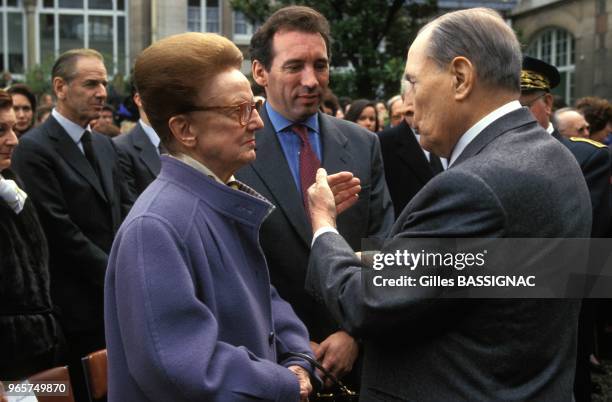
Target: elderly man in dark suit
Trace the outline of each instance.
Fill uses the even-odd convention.
[[[405,73],[414,102],[414,121],[424,148],[449,159],[449,169],[435,177],[418,193],[396,221],[391,234],[393,240],[404,239],[408,247],[418,238],[465,237],[512,238],[584,237],[590,234],[591,222],[588,191],[578,165],[572,155],[557,141],[545,132],[518,101],[520,93],[521,48],[515,35],[498,14],[489,9],[477,8],[444,14],[424,27],[410,47]],[[360,261],[343,238],[335,232],[333,197],[327,186],[325,170],[319,170],[316,185],[309,190],[312,228],[315,232],[306,285],[316,298],[322,299],[335,316],[351,333],[363,335],[365,351],[361,395],[367,401],[571,401],[575,359],[577,319],[580,303],[572,300],[489,299],[452,301],[439,298],[439,288],[403,288],[397,292],[363,286]]]
[[[156,178],[159,173],[161,168],[160,155],[162,148],[159,136],[151,126],[144,110],[140,99],[140,95],[136,92],[133,97],[134,102],[137,106],[140,114],[140,119],[133,129],[129,133],[114,138],[114,142],[118,149],[123,174],[131,191],[135,196],[139,196],[150,183]]]
[[[35,205],[49,243],[52,300],[61,308],[59,318],[66,335],[69,360],[77,398],[82,398],[80,358],[90,352],[104,348],[103,297],[104,280],[108,256],[115,234],[133,199],[122,177],[116,149],[109,137],[90,131],[89,121],[98,117],[106,98],[107,76],[102,57],[97,51],[89,49],[75,49],[61,54],[53,66],[52,81],[58,104],[47,121],[23,137],[14,155],[14,165]]]
[[[309,330],[315,354],[325,367],[340,377],[350,371],[358,353],[358,343],[330,315],[326,308],[305,292],[304,283],[310,247],[311,235],[304,198],[307,189],[314,181],[317,167],[323,166],[331,173],[349,171],[361,180],[361,191],[358,202],[340,216],[338,224],[339,230],[353,247],[360,248],[361,238],[386,236],[393,221],[392,205],[385,182],[378,137],[355,124],[334,118],[319,112],[321,98],[328,86],[330,49],[329,26],[327,20],[316,11],[306,7],[293,6],[280,9],[258,30],[251,40],[252,73],[255,81],[265,88],[267,100],[261,112],[264,128],[257,132],[257,146],[258,156],[255,162],[239,171],[236,176],[270,200],[277,208],[262,225],[260,239],[270,269],[271,281],[282,297],[290,303]]]
[[[385,176],[394,208],[396,218],[400,215],[404,208],[425,184],[435,175],[444,170],[443,164],[439,157],[421,148],[419,141],[419,134],[413,131],[411,125],[413,118],[411,99],[405,96],[406,82],[402,81],[402,118],[399,124],[387,128],[379,133],[382,155],[385,168]]]

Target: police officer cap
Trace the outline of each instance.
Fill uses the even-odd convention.
[[[560,82],[560,75],[557,68],[541,60],[528,56],[524,56],[521,74],[521,91],[538,90],[549,90],[555,88]]]

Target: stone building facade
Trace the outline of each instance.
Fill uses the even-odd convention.
[[[228,37],[243,49],[248,45],[253,27],[247,22],[242,14],[232,9],[229,0],[0,0],[0,72],[8,70],[16,79],[22,79],[25,72],[36,65],[49,66],[60,53],[70,48],[90,47],[100,51],[105,57],[108,70],[111,75],[119,74],[128,75],[137,55],[153,41],[174,34],[189,31],[216,32]]]
[[[525,46],[525,53],[542,59],[558,67],[562,75],[562,83],[555,92],[564,97],[567,103],[571,104],[580,97],[594,95],[612,100],[612,0],[521,0],[511,13],[513,27]]]

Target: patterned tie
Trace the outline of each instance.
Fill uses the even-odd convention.
[[[300,182],[302,193],[302,197],[305,210],[307,217],[309,217],[309,211],[307,194],[307,190],[316,180],[316,172],[320,165],[320,161],[312,148],[308,136],[308,130],[306,126],[299,124],[292,125],[292,130],[298,135],[301,141],[299,160],[299,168]]]

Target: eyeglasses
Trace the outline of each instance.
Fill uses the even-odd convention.
[[[239,121],[242,126],[246,126],[251,119],[253,110],[259,111],[261,107],[263,102],[259,100],[255,102],[251,102],[247,101],[236,105],[220,106],[193,106],[187,109],[185,112],[201,111],[220,110],[227,110],[238,111]]]
[[[539,99],[547,95],[547,93],[545,92],[536,97],[531,100],[526,102],[524,101],[521,102],[521,105],[525,107],[529,108]]]

